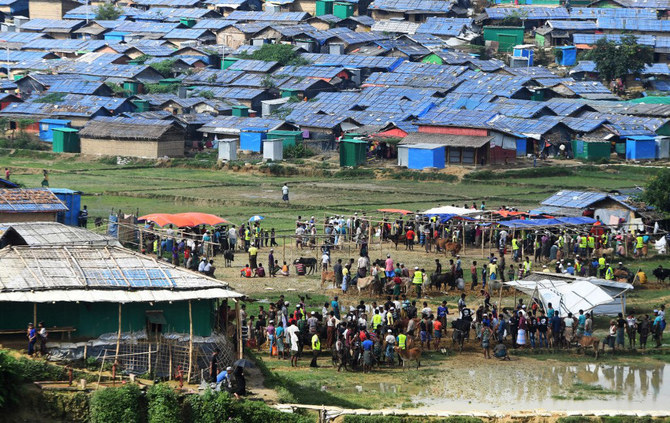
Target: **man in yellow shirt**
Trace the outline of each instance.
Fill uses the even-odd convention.
[[[256,244],[252,244],[249,248],[248,250],[250,267],[253,269],[257,269],[257,258],[258,248],[254,245]]]
[[[417,297],[417,298],[421,298],[421,292],[423,281],[423,275],[418,266],[415,269],[414,275],[412,280],[412,284],[414,285],[416,291]]]

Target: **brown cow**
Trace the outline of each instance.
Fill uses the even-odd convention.
[[[451,242],[447,239],[443,238],[438,238],[435,242],[435,244],[439,250],[443,250],[446,256],[448,252],[451,252],[452,257],[456,256],[460,252],[461,248],[461,243]]]
[[[414,348],[402,349],[399,347],[394,347],[395,352],[401,357],[403,363],[403,367],[412,360],[417,362],[417,370],[420,366],[421,352],[421,348]]]
[[[576,338],[576,343],[578,347],[585,350],[586,348],[593,347],[594,352],[596,360],[598,358],[599,352],[600,340],[595,337],[591,336],[581,336],[580,338]]]
[[[324,286],[326,282],[330,282],[335,285],[335,276],[334,271],[322,271],[321,276],[321,286]]]

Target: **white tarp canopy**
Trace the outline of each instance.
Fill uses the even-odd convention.
[[[579,280],[569,283],[566,281],[559,281],[546,279],[539,281],[528,281],[522,280],[518,281],[506,282],[506,285],[511,286],[523,292],[528,295],[540,300],[546,310],[550,302],[555,311],[559,311],[559,316],[563,317],[570,313],[577,315],[580,310],[587,312],[600,305],[611,303],[614,299],[606,291],[593,283],[586,280]]]
[[[471,209],[459,207],[449,206],[440,206],[433,208],[429,209],[423,212],[424,215],[441,214],[450,214],[462,216],[468,216],[477,215],[481,214],[481,211],[476,209]]]

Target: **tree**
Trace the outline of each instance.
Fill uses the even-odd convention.
[[[648,46],[643,46],[637,43],[637,37],[630,35],[621,36],[621,42],[619,43],[603,38],[599,39],[587,57],[594,61],[597,69],[603,79],[609,81],[619,78],[624,78],[630,74],[638,76],[644,68],[646,64],[652,63],[654,54],[652,48]]]
[[[123,10],[112,3],[104,3],[99,5],[95,11],[96,13],[96,19],[101,20],[115,20],[119,18],[123,14]]]
[[[304,65],[309,63],[306,59],[302,58],[294,49],[293,45],[281,44],[264,44],[260,49],[256,50],[250,55],[248,57],[255,60],[272,61],[276,61],[283,65]]]
[[[670,169],[666,168],[661,170],[658,174],[654,176],[649,180],[641,197],[644,202],[655,207],[660,211],[666,212],[670,212]]]

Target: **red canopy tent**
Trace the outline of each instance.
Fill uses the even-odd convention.
[[[218,216],[210,214],[195,212],[190,212],[188,213],[171,214],[163,213],[154,213],[139,217],[138,220],[143,221],[150,221],[162,227],[171,224],[177,227],[193,227],[201,225],[207,225],[211,226],[219,224],[229,224],[230,222]]]

